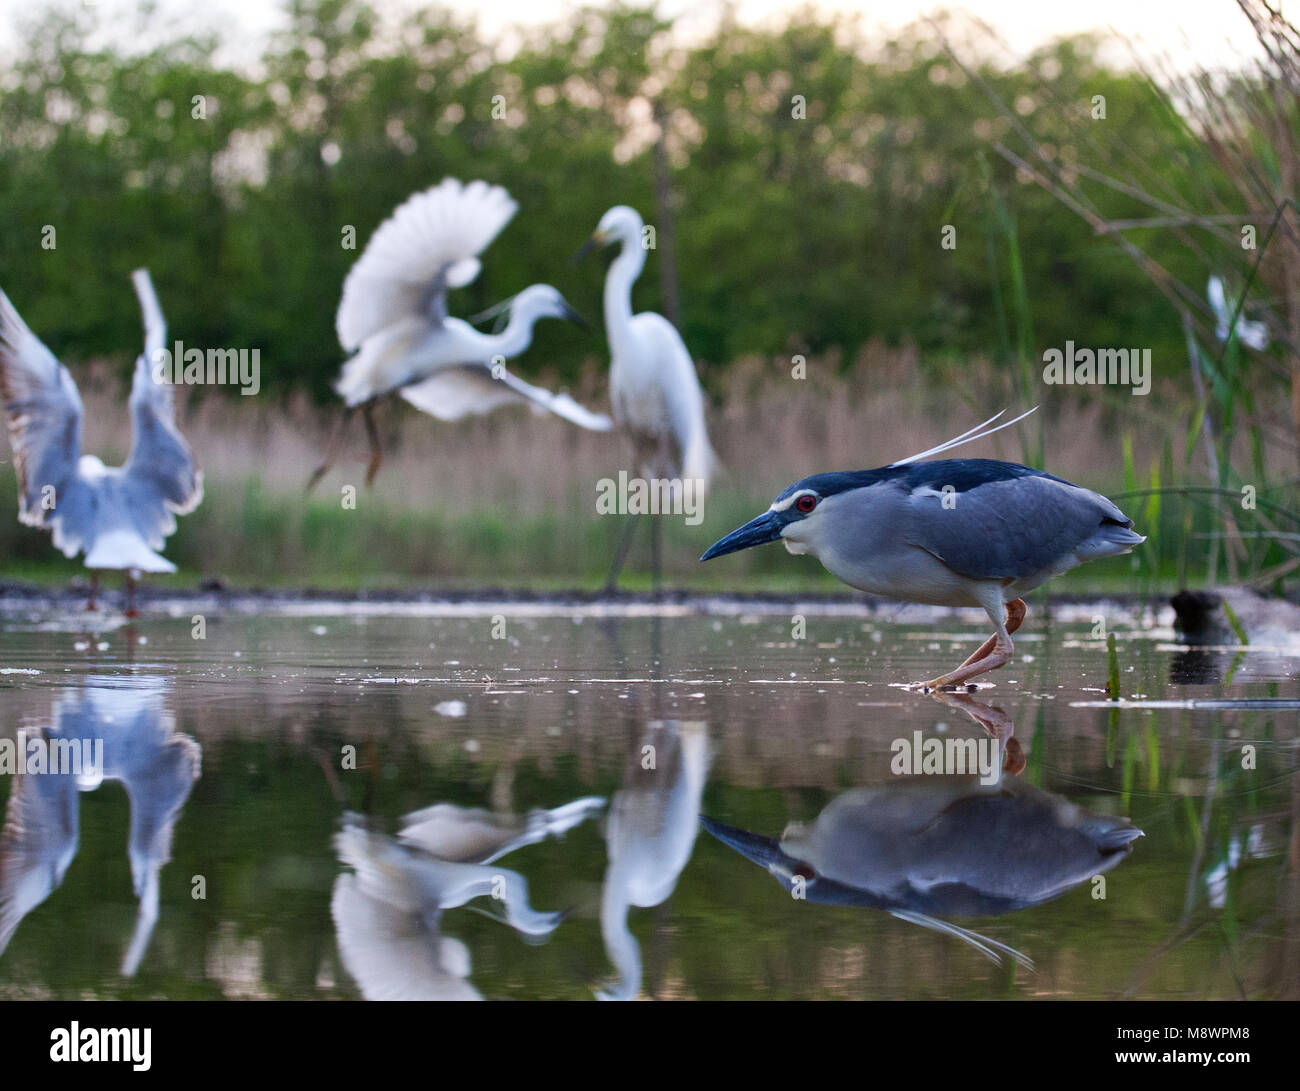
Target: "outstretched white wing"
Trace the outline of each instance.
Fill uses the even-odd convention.
[[[137,360],[129,403],[133,422],[132,449],[122,469],[121,485],[133,523],[152,550],[162,549],[165,538],[175,530],[175,515],[191,512],[203,498],[202,477],[189,446],[175,425],[172,389],[169,383],[155,381],[155,364],[164,344],[167,328],[147,270],[136,270],[131,276],[142,309],[146,351]]]
[[[589,411],[566,394],[556,394],[523,381],[498,364],[495,368],[478,363],[443,369],[421,382],[401,388],[400,393],[404,399],[422,411],[442,420],[456,420],[468,415],[487,413],[506,405],[528,404],[537,412],[551,412],[583,428],[605,432],[613,427],[609,416]]]
[[[3,397],[18,484],[20,521],[30,526],[53,526],[57,545],[71,544],[71,556],[79,546],[81,534],[70,526],[76,505],[71,503],[78,489],[76,470],[81,451],[82,404],[72,376],[26,325],[6,295],[0,290],[0,393]]]
[[[419,317],[436,323],[446,316],[446,292],[469,283],[477,276],[480,266],[477,258],[511,219],[518,207],[504,188],[478,180],[466,184],[449,177],[437,185],[410,197],[377,229],[346,278],[335,325],[341,345],[349,352],[357,350],[363,341],[404,318]]]
[[[79,834],[77,787],[71,774],[24,774],[12,778],[3,831],[0,835],[0,954],[4,951],[14,931],[25,916],[44,901],[60,884],[77,850]]]

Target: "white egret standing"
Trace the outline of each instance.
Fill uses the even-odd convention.
[[[372,450],[366,480],[371,484],[383,458],[373,414],[375,400],[394,392],[423,411],[444,420],[490,411],[506,404],[529,404],[538,412],[551,412],[591,431],[613,427],[607,416],[589,412],[565,394],[556,395],[520,380],[505,370],[504,362],[528,349],[536,320],[551,316],[586,325],[555,288],[537,283],[493,310],[509,310],[509,321],[499,334],[486,334],[447,313],[447,292],[473,282],[481,267],[478,257],[512,218],[518,207],[504,188],[476,180],[466,184],[451,178],[410,197],[378,228],[346,278],[335,324],[342,347],[353,354],[344,364],[335,388],[347,406],[323,461],[309,480],[309,490],[334,462],[352,411],[361,408]]]
[[[134,616],[134,581],[139,572],[176,572],[176,567],[157,552],[176,527],[175,515],[191,512],[202,501],[202,474],[187,443],[176,428],[171,384],[156,381],[153,373],[167,338],[165,322],[147,270],[136,270],[132,275],[145,326],[145,352],[137,359],[129,402],[133,425],[132,445],[125,465],[107,468],[97,456],[81,454],[82,405],[75,382],[46,346],[31,332],[5,294],[0,290],[0,382],[18,481],[20,522],[52,531],[54,545],[70,558],[83,551],[93,579],[89,609],[93,609],[98,569],[125,570],[129,616]]]
[[[637,473],[647,480],[691,480],[702,499],[717,462],[708,439],[703,395],[693,361],[677,329],[663,316],[653,312],[633,313],[630,293],[645,264],[644,225],[639,213],[627,206],[616,206],[605,213],[593,235],[578,253],[582,256],[597,246],[618,244],[621,250],[608,269],[604,290],[605,325],[611,356],[611,400],[615,421],[632,439]],[[606,588],[613,591],[635,527],[634,516],[629,516],[618,545]],[[654,581],[658,586],[660,565],[660,525],[657,518],[652,524]]]

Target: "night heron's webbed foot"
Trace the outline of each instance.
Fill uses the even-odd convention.
[[[936,690],[956,687],[979,675],[1005,666],[1012,658],[1014,646],[1010,636],[1019,628],[1027,613],[1027,606],[1023,600],[1015,599],[1006,604],[1007,615],[1005,624],[965,661],[951,672],[926,682],[915,683],[913,687],[925,690]]]

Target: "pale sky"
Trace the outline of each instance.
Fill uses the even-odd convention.
[[[1060,34],[1091,30],[1112,30],[1134,45],[1141,57],[1168,57],[1179,71],[1198,67],[1235,67],[1258,52],[1249,24],[1233,0],[1089,0],[1085,3],[1062,3],[1057,0],[975,0],[946,4],[939,0],[891,0],[887,5],[871,5],[862,0],[817,0],[816,8],[863,13],[864,27],[885,36],[919,17],[946,8],[967,10],[993,27],[1017,56]],[[272,0],[157,0],[153,31],[163,38],[178,30],[219,29],[235,39],[235,48],[255,58],[265,36],[281,24],[279,5]],[[531,25],[557,21],[578,5],[569,0],[483,0],[481,7],[458,1],[447,5],[460,12],[480,10],[480,24],[490,35],[493,23]],[[689,35],[692,24],[710,23],[723,6],[716,0],[663,0],[659,10],[668,17],[688,13],[680,28]],[[16,43],[15,22],[46,6],[41,0],[0,0],[0,53],[8,52]],[[801,0],[738,0],[736,6],[742,21],[759,23],[796,13],[803,5]],[[117,24],[126,40],[142,41],[141,29],[129,14],[137,7],[132,0],[53,0],[60,5],[83,3],[123,17]],[[375,0],[374,6],[381,11],[403,12],[420,6],[422,0]]]

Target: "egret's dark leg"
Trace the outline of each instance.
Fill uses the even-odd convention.
[[[348,406],[343,412],[337,423],[328,443],[325,455],[321,463],[313,472],[306,486],[305,491],[310,493],[317,483],[331,467],[339,454],[354,409]]]
[[[619,575],[635,532],[638,516],[629,514],[625,517],[625,521],[617,544],[613,561],[604,589],[605,593],[611,593],[617,590],[617,583]]]
[[[997,632],[962,664],[947,674],[919,684],[920,688],[933,689],[962,684],[979,675],[1005,666],[1011,660],[1014,648],[1010,635],[1019,629],[1027,613],[1027,605],[1019,598],[1006,603],[1006,623],[999,621],[1000,608],[996,613],[992,605],[986,606],[986,611],[997,626]]]
[[[89,612],[98,610],[96,599],[98,591],[98,576],[97,571],[91,571],[91,583],[88,600],[84,609]]]
[[[370,446],[370,459],[367,470],[366,479],[366,486],[371,486],[382,462],[382,449],[376,423],[373,416],[374,404],[373,400],[362,405],[362,413]]]
[[[139,615],[135,603],[135,581],[130,570],[127,570],[125,578],[125,582],[127,602],[127,609],[124,615],[129,618],[137,618]]]
[[[652,526],[652,593],[658,595],[661,588],[662,528],[662,516],[653,518]]]

